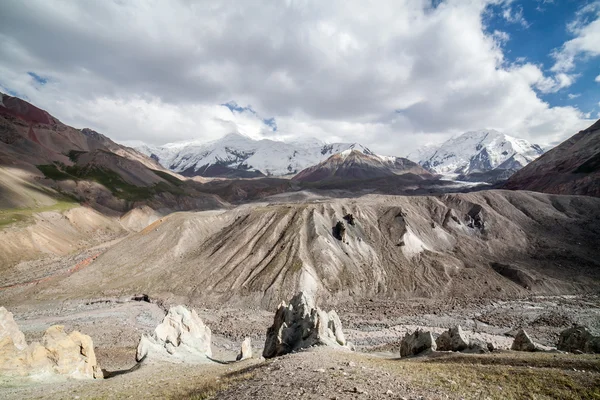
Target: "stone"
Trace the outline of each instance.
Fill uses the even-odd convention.
[[[342,221],[338,221],[334,227],[333,229],[333,233],[334,237],[343,242],[345,241],[346,237],[346,228],[343,222]]]
[[[350,214],[347,214],[343,217],[351,226],[355,226],[355,219],[353,215],[354,214],[348,213]]]
[[[263,353],[263,357],[270,358],[286,354],[304,348],[323,345],[338,348],[347,348],[347,344],[344,336],[340,319],[336,312],[332,310],[328,313],[316,307],[314,299],[303,291],[292,298],[289,305],[282,301],[275,314],[273,324],[268,330]]]
[[[411,334],[407,333],[404,337],[401,342],[401,350],[400,348],[401,357],[405,357],[420,354],[426,351],[435,351],[437,347],[436,343],[431,332],[426,332],[419,329]]]
[[[575,353],[579,352],[582,353],[600,353],[600,337],[594,336],[586,327],[579,325],[575,325],[565,330],[560,333],[559,340],[557,347],[558,350]]]
[[[19,350],[24,350],[27,346],[24,334],[20,330],[13,317],[13,314],[3,307],[0,307],[0,341],[7,337],[11,339],[14,346]]]
[[[49,328],[45,333],[42,339],[42,343],[35,342],[24,348],[18,347],[10,336],[4,336],[0,341],[0,376],[23,377],[39,380],[67,377],[77,379],[103,379],[102,369],[98,366],[94,351],[92,339],[88,336],[76,331],[66,334],[63,326],[57,325]]]
[[[460,326],[456,326],[441,334],[436,340],[436,346],[438,351],[462,351],[466,350],[469,346],[469,341],[465,334]]]
[[[252,358],[253,353],[252,351],[251,338],[247,337],[242,343],[240,351],[236,359],[236,361],[240,361]]]
[[[80,379],[91,378],[102,378],[102,370],[98,367],[93,346],[92,339],[87,335],[82,334],[78,331],[74,331],[67,335],[64,330],[64,327],[57,325],[49,328],[46,332],[42,340],[42,344],[49,354],[49,358],[55,361],[54,369],[56,373]]]
[[[476,339],[472,339],[469,343],[468,348],[462,351],[468,353],[481,354],[489,352],[488,345],[488,343]]]
[[[196,363],[209,361],[212,356],[211,343],[211,331],[202,321],[194,310],[190,311],[184,306],[180,305],[171,308],[161,323],[156,328],[152,336],[142,335],[138,345],[136,357],[137,361],[141,361],[145,359]]]
[[[515,337],[512,345],[510,350],[518,351],[533,352],[539,349],[536,345],[526,332],[524,329],[520,329]]]

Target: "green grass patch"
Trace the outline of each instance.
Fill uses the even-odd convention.
[[[65,211],[75,207],[79,206],[79,203],[73,201],[63,200],[58,200],[56,204],[47,206],[33,208],[13,209],[0,209],[0,229],[16,223],[30,221],[34,213],[37,213],[49,211]]]
[[[175,195],[181,195],[186,192],[179,186],[184,185],[182,181],[166,173],[159,171],[152,171],[170,183],[160,182],[155,185],[146,187],[133,185],[127,182],[117,173],[108,169],[91,166],[82,167],[77,165],[66,166],[56,163],[47,165],[38,165],[37,167],[46,177],[57,181],[62,180],[85,180],[94,181],[106,187],[114,195],[119,198],[130,201],[137,201],[149,199],[157,194],[166,192]]]
[[[86,151],[70,150],[67,155],[72,162],[76,162],[78,159],[80,155],[87,153]]]
[[[184,181],[183,181],[176,177],[170,174],[163,171],[157,170],[152,170],[154,173],[163,179],[172,184],[176,186],[180,186],[184,184]]]
[[[60,169],[58,165],[54,164],[49,164],[47,165],[37,165],[36,167],[44,174],[46,178],[54,180],[74,180],[78,178]]]

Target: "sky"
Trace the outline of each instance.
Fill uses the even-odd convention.
[[[155,145],[184,140],[210,141],[235,131],[257,139],[296,140],[311,137],[330,142],[360,142],[381,154],[404,155],[423,145],[437,143],[468,130],[493,129],[543,145],[555,145],[600,118],[600,0],[309,0],[222,0],[218,1],[164,0],[105,0],[101,1],[5,0],[0,2],[0,91],[26,99],[71,126],[92,128],[118,141],[140,141]]]

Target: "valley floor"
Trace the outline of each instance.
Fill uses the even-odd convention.
[[[600,297],[552,296],[502,302],[482,299],[470,302],[421,300],[398,302],[368,301],[337,305],[347,338],[357,347],[355,352],[316,348],[265,361],[260,358],[267,328],[272,322],[273,314],[267,311],[232,309],[197,309],[198,313],[213,332],[213,357],[220,362],[199,365],[135,363],[135,349],[141,333],[150,333],[164,316],[164,307],[151,303],[126,299],[103,299],[42,304],[34,309],[25,306],[13,308],[16,320],[29,341],[39,339],[46,328],[54,324],[64,324],[67,330],[76,329],[94,338],[97,358],[107,378],[100,381],[72,381],[36,384],[0,381],[0,398],[15,399],[36,398],[85,399],[139,398],[244,399],[297,398],[320,399],[381,398],[432,399],[461,398],[574,398],[600,398],[600,356],[550,353],[522,353],[509,351],[514,329],[523,325],[540,344],[555,345],[558,332],[575,321],[597,329],[600,322]],[[492,342],[500,350],[484,355],[440,352],[417,358],[399,358],[399,341],[404,334],[420,327],[438,333],[458,323],[474,335]],[[255,358],[242,362],[234,362],[240,343],[246,335],[252,338]]]
[[[390,354],[385,356],[346,351],[337,351],[325,348],[314,348],[309,350],[265,361],[254,359],[234,364],[196,365],[143,365],[137,370],[100,381],[72,381],[65,383],[7,387],[0,389],[0,395],[5,399],[41,398],[72,399],[110,399],[114,398],[175,399],[357,399],[553,399],[591,399],[600,397],[600,360],[597,356],[538,353],[521,353],[505,351],[485,355],[442,353],[417,358],[399,359]]]

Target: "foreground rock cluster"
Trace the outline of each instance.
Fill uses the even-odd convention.
[[[275,314],[273,325],[268,330],[262,357],[269,358],[283,355],[302,348],[306,348],[316,345],[324,345],[334,347],[348,347],[342,329],[341,321],[335,311],[326,312],[315,306],[314,298],[302,292],[292,298],[289,305],[282,301]]]
[[[483,353],[494,350],[494,345],[470,338],[468,334],[464,332],[459,325],[444,332],[435,340],[432,333],[418,329],[412,333],[407,333],[401,341],[400,352],[401,357],[405,357],[424,354],[434,351],[443,351],[462,352]],[[593,335],[583,326],[576,325],[561,332],[557,350],[575,353],[600,353],[600,338]],[[536,343],[522,327],[517,331],[510,350],[525,352],[548,351],[557,351],[555,349]]]
[[[23,334],[19,329],[13,318],[12,313],[8,312],[4,307],[0,307],[0,375],[12,377],[27,377],[39,380],[49,379],[59,377],[66,377],[78,379],[103,379],[103,373],[97,363],[91,338],[76,331],[66,334],[63,326],[57,325],[51,327],[45,332],[41,343],[35,342],[27,345]]]

